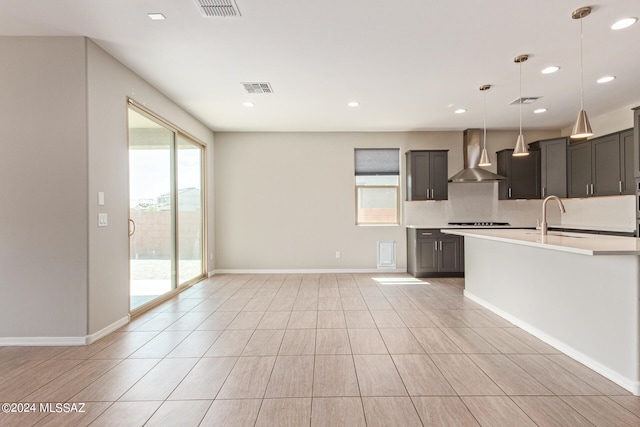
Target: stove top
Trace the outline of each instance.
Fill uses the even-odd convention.
[[[501,222],[483,221],[480,221],[476,222],[449,222],[448,225],[459,226],[481,226],[494,227],[505,226],[509,226],[511,225],[507,222]]]

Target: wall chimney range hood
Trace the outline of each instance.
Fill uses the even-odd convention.
[[[463,132],[463,147],[464,169],[449,178],[449,182],[471,183],[484,182],[496,182],[507,178],[479,167],[478,166],[481,154],[481,146],[480,142],[481,136],[481,129],[468,129]]]

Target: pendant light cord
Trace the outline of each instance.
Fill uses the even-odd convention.
[[[584,81],[583,74],[583,20],[581,17],[580,22],[580,66],[581,76],[580,80],[581,96],[580,101],[581,99],[581,110],[584,110],[583,104],[584,96],[583,85],[584,87],[583,79]]]
[[[522,99],[522,61],[520,61],[519,64],[519,76],[520,80],[519,85],[519,97],[520,95],[519,104],[519,116],[520,135],[522,135],[522,104],[523,100]]]
[[[484,137],[483,144],[485,151],[486,149],[486,132],[487,134],[486,125],[486,88],[483,92],[483,118],[484,135],[482,136]]]

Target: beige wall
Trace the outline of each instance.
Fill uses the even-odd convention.
[[[211,175],[213,160],[213,133],[152,86],[112,57],[91,41],[87,39],[88,108],[89,186],[88,190],[89,230],[89,334],[95,333],[127,315],[129,307],[128,209],[129,199],[127,125],[127,109],[126,98],[130,97],[164,119],[208,145],[206,165]],[[209,210],[209,234],[207,238],[209,252],[213,252],[213,209]],[[109,216],[109,227],[97,228],[97,217],[99,212],[106,212]],[[106,206],[97,206],[97,195],[99,191],[105,192]],[[214,205],[213,189],[210,185],[207,194],[210,208]]]
[[[402,155],[401,169],[404,178],[405,161],[404,154],[409,149],[449,149],[449,176],[462,169],[462,131],[447,132],[304,133],[216,133],[215,183],[216,201],[216,268],[221,271],[254,270],[364,270],[376,268],[376,241],[381,240],[397,241],[397,268],[406,269],[406,234],[404,226],[355,226],[354,148],[399,147]],[[495,151],[515,145],[517,131],[496,131],[489,134],[489,150]],[[560,135],[559,131],[526,132],[526,142]],[[342,258],[336,260],[335,251],[341,251]],[[402,182],[402,201],[405,197],[404,181]]]
[[[87,185],[88,181],[87,146],[86,82],[84,38],[70,38],[0,37],[0,115],[2,123],[0,127],[0,196],[0,339],[11,337],[83,337],[87,331]]]

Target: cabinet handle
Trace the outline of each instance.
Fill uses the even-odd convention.
[[[437,251],[438,249],[437,245],[437,241],[434,241],[434,251]]]
[[[512,196],[512,190],[510,187],[508,190],[508,197],[511,198]]]
[[[439,244],[439,250],[442,251],[442,241],[440,241]]]
[[[619,191],[621,195],[623,191],[622,186],[622,182],[620,179],[619,184]]]
[[[422,232],[421,235],[424,236],[430,236],[433,234],[430,232]]]
[[[591,189],[591,193],[592,197],[594,195],[593,184],[594,183],[590,184]]]
[[[586,195],[589,195],[589,184],[587,184],[586,187]]]
[[[427,187],[426,192],[426,198],[428,201],[429,197],[429,190]]]
[[[543,187],[542,190],[542,197],[545,198],[546,194],[546,187]]]

